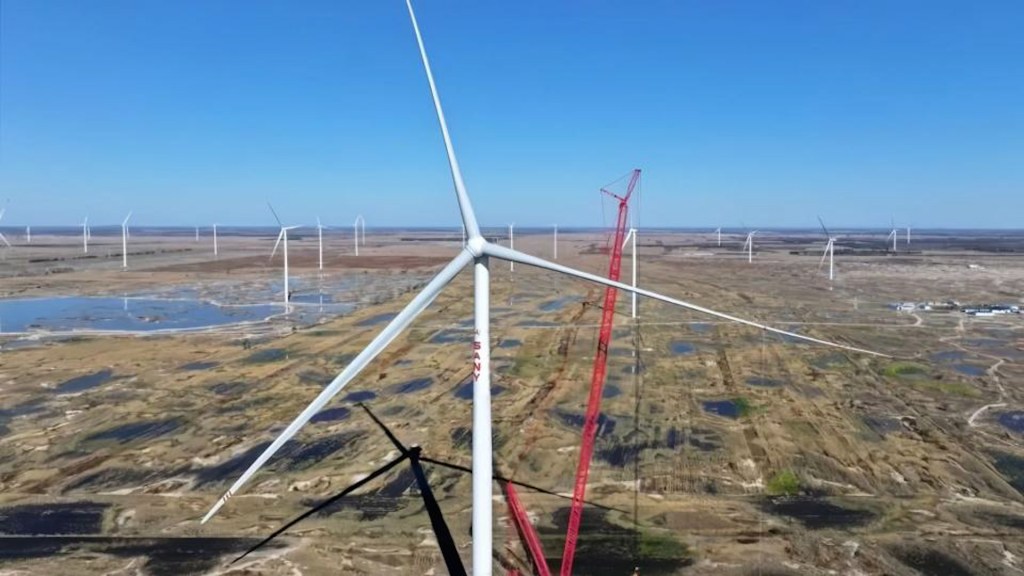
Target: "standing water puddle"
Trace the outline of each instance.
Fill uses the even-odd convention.
[[[33,330],[62,331],[83,330],[118,331],[143,331],[196,329],[247,322],[261,321],[281,311],[277,306],[267,305],[223,306],[200,300],[149,299],[96,297],[54,297],[49,298],[15,299],[0,300],[0,315],[5,332],[27,332]]]
[[[803,497],[780,497],[766,499],[762,504],[762,509],[766,512],[795,519],[809,529],[840,528],[854,527],[865,525],[874,519],[875,514],[869,511],[846,508],[822,499]]]
[[[983,367],[974,365],[966,364],[958,364],[953,367],[958,372],[970,376],[980,377],[984,375],[987,370]]]
[[[377,396],[375,392],[371,391],[356,391],[348,394],[343,398],[343,401],[352,402],[362,402],[375,399]]]
[[[432,379],[428,377],[429,378],[419,378],[395,385],[391,389],[393,392],[401,394],[407,394],[428,388],[432,383]]]
[[[1012,431],[1019,433],[1024,434],[1024,411],[1013,411],[1000,414],[998,418],[999,423]]]
[[[109,381],[113,376],[113,371],[109,369],[105,369],[94,373],[73,378],[62,383],[56,387],[56,392],[64,394],[68,394],[81,392],[96,387]]]
[[[313,423],[326,422],[334,422],[346,419],[350,414],[350,409],[343,407],[336,407],[323,410],[314,415],[309,421]]]
[[[936,362],[956,362],[963,361],[967,356],[966,352],[958,350],[951,350],[947,351],[937,352],[930,355],[931,359]]]
[[[720,416],[735,419],[739,418],[745,410],[741,402],[734,400],[720,400],[716,401],[704,401],[702,404],[705,411]]]
[[[389,322],[397,316],[397,313],[381,313],[362,320],[356,323],[356,326],[363,327],[375,326]]]
[[[201,371],[210,369],[219,366],[219,362],[213,361],[196,361],[180,366],[178,370],[189,371]]]
[[[31,504],[0,508],[0,534],[25,536],[32,535],[50,535],[95,534],[101,532],[104,512],[109,505],[89,502],[80,502],[76,503],[40,504]]]
[[[165,435],[175,431],[183,423],[177,418],[169,418],[164,420],[142,421],[120,425],[97,432],[85,438],[86,442],[114,441],[120,443],[125,443],[139,439],[150,439]]]
[[[473,383],[471,380],[458,387],[454,393],[457,398],[465,400],[472,400],[474,395],[473,387]],[[496,385],[492,385],[491,390],[491,397],[501,394],[505,390],[504,387]]]
[[[671,352],[675,355],[688,355],[692,354],[696,351],[696,347],[692,344],[682,341],[673,341],[670,345]]]

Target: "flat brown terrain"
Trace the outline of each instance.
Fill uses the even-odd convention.
[[[976,318],[945,311],[894,312],[888,304],[898,301],[1011,302],[1024,300],[1024,239],[920,238],[909,251],[892,255],[863,238],[853,254],[836,247],[837,280],[831,284],[818,268],[819,238],[777,235],[760,240],[750,265],[733,235],[717,248],[708,234],[641,234],[639,283],[652,290],[800,333],[877,350],[893,357],[880,358],[804,344],[641,299],[638,323],[629,319],[629,295],[620,295],[600,432],[589,484],[587,509],[576,574],[706,574],[1020,575],[1024,561],[1024,315]],[[459,243],[445,240],[410,242],[395,236],[372,236],[357,258],[343,239],[334,238],[325,260],[330,277],[368,276],[376,297],[349,292],[355,311],[309,323],[275,317],[272,330],[227,329],[191,334],[4,337],[0,342],[0,488],[0,572],[12,574],[439,574],[445,571],[411,475],[402,465],[342,504],[295,527],[275,545],[232,566],[228,561],[290,518],[369,473],[398,454],[353,402],[364,401],[408,445],[418,444],[426,455],[469,466],[472,275],[466,271],[207,526],[197,521],[282,427],[291,421],[412,296],[412,290],[456,252]],[[492,261],[492,321],[496,463],[503,473],[557,493],[571,493],[603,289],[541,271]],[[99,239],[88,260],[65,238],[40,238],[32,248],[15,247],[0,264],[1,293],[6,296],[149,293],[176,287],[214,286],[227,296],[280,280],[280,258],[267,259],[274,238],[222,237],[217,261],[205,242],[140,236],[125,272],[112,238]],[[469,560],[470,479],[454,471],[426,467],[466,564]],[[568,500],[523,489],[520,494],[552,559],[561,554]],[[562,233],[559,262],[604,275],[608,262],[598,235]],[[495,549],[506,563],[524,557],[496,485]],[[291,244],[293,276],[311,282],[317,277],[315,237]],[[550,236],[523,234],[515,247],[550,258]],[[383,290],[401,279],[403,289]]]

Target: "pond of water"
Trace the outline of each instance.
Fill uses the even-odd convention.
[[[267,304],[238,306],[221,306],[207,301],[158,299],[93,297],[50,297],[46,298],[12,299],[0,300],[0,325],[4,332],[93,330],[110,331],[150,331],[172,329],[182,330],[195,329],[262,320],[281,312],[281,307]]]

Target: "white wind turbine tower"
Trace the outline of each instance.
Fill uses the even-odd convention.
[[[218,224],[214,223],[212,226],[213,232],[213,244],[215,259],[218,255],[218,241],[217,228]]]
[[[11,248],[11,245],[5,236],[0,231],[0,240],[9,248]],[[0,210],[0,219],[1,221],[6,211],[6,203]]]
[[[719,227],[714,231],[717,235],[717,243],[718,247],[721,247],[721,227]]]
[[[88,227],[88,216],[86,216],[82,224],[83,234],[83,253],[88,253],[89,228]]]
[[[284,226],[282,222],[268,201],[268,206],[273,214],[280,227],[280,231],[276,241],[271,255],[271,259],[273,258],[279,245],[283,238],[283,280],[284,300],[285,312],[290,311],[289,272],[288,245],[288,231],[300,227],[296,225],[290,226]]]
[[[123,221],[121,226],[122,228],[122,247],[123,263],[122,265],[123,269],[127,269],[127,250],[128,228],[128,222],[132,214],[132,211],[130,211]]]
[[[514,222],[508,226],[509,234],[509,239],[510,249],[514,249]],[[509,260],[510,268],[510,272],[514,272],[514,261]]]
[[[913,225],[908,225],[906,229],[906,244],[909,245],[911,241],[911,226]]]
[[[890,238],[892,241],[892,250],[895,254],[897,247],[897,230],[894,223],[894,220],[891,220],[891,231],[887,237],[887,242]]]
[[[748,263],[752,263],[753,237],[759,231],[753,230],[748,233],[747,237],[742,249],[746,249],[748,253]]]
[[[199,227],[197,226],[195,226],[195,242],[197,242],[198,243],[200,239],[199,236]]]
[[[362,226],[362,244],[365,245],[365,219],[361,214],[356,217],[353,225],[354,231],[354,236],[355,256],[359,256],[360,234],[360,226]]]
[[[30,244],[31,242],[31,227],[27,225],[26,228],[26,243]]]
[[[554,225],[553,246],[553,260],[558,260],[558,225],[556,224]]]
[[[836,238],[831,235],[820,216],[818,218],[822,228],[827,238],[827,242],[821,259],[819,263],[819,270],[824,263],[826,257],[828,258],[829,264],[829,279],[831,282],[834,278],[834,245]]]
[[[321,220],[317,216],[318,245],[319,253],[319,271],[321,275],[323,271],[323,231],[326,227],[322,225]]]
[[[490,285],[489,261],[491,257],[532,266],[638,294],[680,307],[799,339],[880,356],[884,355],[770,327],[666,296],[561,265],[489,242],[482,234],[463,180],[423,43],[410,0],[405,0],[409,13],[445,147],[460,213],[468,235],[467,245],[411,300],[351,362],[280,434],[242,474],[201,520],[205,523],[250,480],[276,452],[416,319],[463,269],[472,263],[474,274],[474,313],[475,331],[473,347],[472,468],[472,563],[474,576],[491,576],[493,569],[492,549],[493,543],[493,469],[490,361],[489,307]]]

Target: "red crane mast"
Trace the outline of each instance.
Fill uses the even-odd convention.
[[[588,400],[583,429],[581,447],[560,572],[561,576],[571,576],[572,568],[582,514],[582,509],[598,425],[603,388],[605,380],[608,354],[618,290],[609,286],[605,292],[603,311],[592,375]],[[640,169],[633,169],[626,192],[623,196],[619,196],[605,189],[600,190],[618,201],[618,216],[614,239],[610,248],[610,260],[608,278],[616,282],[620,279],[622,251],[628,218],[628,202],[640,178]]]
[[[533,524],[531,523],[512,483],[505,482],[504,486],[506,498],[510,513],[520,536],[525,543],[537,576],[550,576],[550,571],[547,565],[542,546]]]

